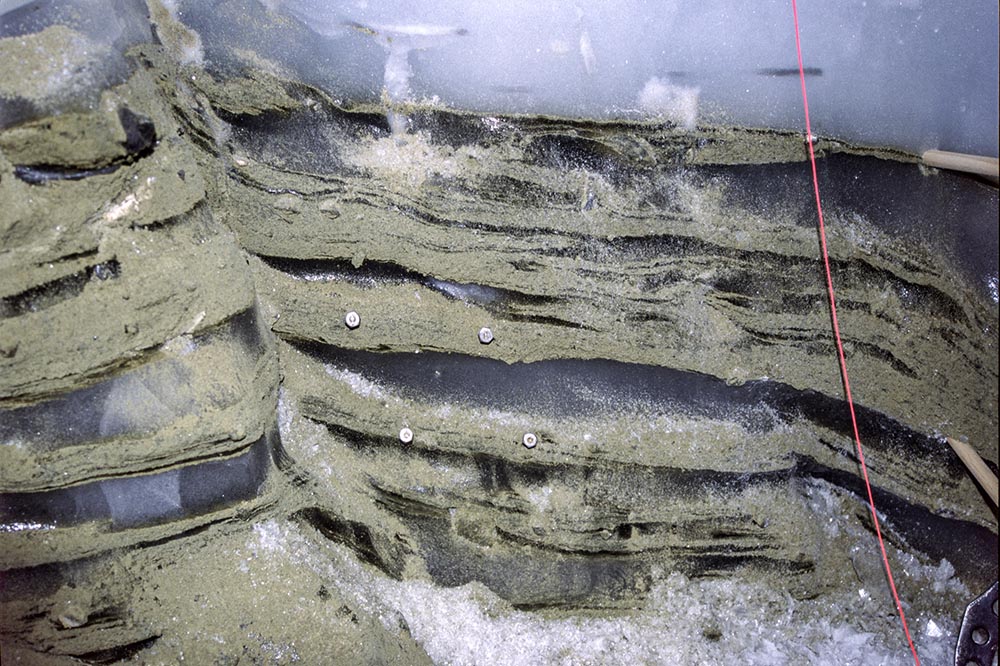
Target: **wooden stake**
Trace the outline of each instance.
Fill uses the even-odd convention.
[[[996,507],[998,501],[998,479],[975,450],[970,445],[946,436],[947,441],[972,474],[987,493]]]
[[[928,150],[922,154],[922,161],[928,166],[972,173],[996,180],[1000,179],[1000,161],[996,158],[936,150]]]

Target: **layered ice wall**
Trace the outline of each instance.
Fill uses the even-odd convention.
[[[518,112],[601,118],[652,115],[689,127],[696,123],[722,123],[785,129],[803,126],[791,6],[787,0],[738,3],[725,0],[599,3],[514,1],[501,3],[434,1],[368,3],[289,0],[267,3],[277,14],[290,16],[325,38],[313,47],[312,59],[336,63],[321,84],[336,95],[380,97],[384,89],[393,102],[402,94],[414,101],[434,100],[459,108],[501,113]],[[833,3],[807,0],[799,6],[803,51],[816,132],[860,143],[891,145],[917,152],[932,148],[997,155],[997,11],[991,3],[943,4],[909,0],[855,0]],[[288,63],[300,71],[315,67],[297,55]]]

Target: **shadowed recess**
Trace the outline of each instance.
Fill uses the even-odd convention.
[[[409,399],[427,402],[463,403],[508,410],[523,410],[562,418],[607,412],[628,407],[735,421],[753,432],[768,432],[780,424],[802,419],[850,438],[851,434],[847,402],[812,390],[800,390],[786,384],[763,379],[732,386],[720,378],[689,371],[603,359],[565,359],[509,364],[493,359],[435,352],[409,353],[380,353],[347,349],[316,343],[303,343],[295,345],[321,362],[361,375]],[[963,473],[960,463],[938,442],[873,409],[856,406],[861,437],[877,449],[888,449],[932,462],[954,477]]]
[[[110,520],[115,529],[143,526],[198,515],[255,497],[268,475],[271,445],[279,436],[273,431],[249,446],[244,453],[226,460],[214,460],[151,474],[103,480],[51,491],[32,493],[8,493],[0,495],[0,531],[15,532],[44,525],[63,527],[92,521]]]
[[[194,374],[192,366],[216,345],[238,344],[250,358],[257,358],[263,351],[256,308],[250,308],[211,330],[192,337],[192,347],[179,356],[163,357],[92,385],[33,405],[0,411],[0,444],[25,444],[35,451],[52,451],[63,447],[84,444],[107,438],[148,434],[185,415],[203,415],[205,411],[224,408],[233,402],[221,395],[212,400],[201,399],[190,388]]]

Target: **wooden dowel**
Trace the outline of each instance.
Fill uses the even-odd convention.
[[[986,464],[976,451],[970,445],[946,436],[947,441],[975,478],[988,494],[995,506],[998,502],[998,478]]]
[[[922,154],[922,159],[925,164],[932,167],[961,171],[975,174],[991,178],[995,180],[1000,178],[1000,160],[996,158],[936,150],[928,150]]]

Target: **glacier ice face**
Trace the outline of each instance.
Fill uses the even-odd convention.
[[[488,5],[453,0],[373,3],[315,0],[239,0],[218,4],[176,0],[153,4],[193,29],[197,60],[211,67],[231,67],[233,56],[265,62],[327,90],[337,99],[387,102],[390,106],[432,102],[475,111],[597,118],[654,117],[689,128],[698,122],[798,130],[803,124],[791,8],[786,0],[768,0],[747,4],[716,0],[697,3],[620,2],[585,6],[568,0],[534,3],[521,0]],[[815,133],[853,142],[892,146],[915,152],[933,148],[996,156],[998,36],[996,12],[987,5],[963,5],[962,10],[922,1],[853,0],[843,3],[806,2],[798,9]],[[47,111],[94,101],[85,97],[125,71],[124,49],[152,38],[143,3],[105,0],[98,3],[11,3],[4,11],[0,37],[14,38],[43,26],[67,22],[70,9],[80,16],[69,23],[77,32],[76,65],[67,68],[58,63],[30,79],[53,88]],[[26,111],[0,99],[0,125],[20,121]],[[395,132],[406,131],[406,115],[394,108],[390,117]]]
[[[802,112],[790,2],[775,0],[746,4],[715,0],[698,3],[613,3],[584,6],[564,0],[543,3],[515,2],[490,5],[456,2],[359,3],[288,0],[268,4],[279,17],[293,17],[307,31],[324,36],[323,48],[332,63],[357,61],[361,52],[372,55],[371,44],[380,44],[381,77],[370,71],[325,82],[332,93],[353,95],[366,86],[374,98],[385,92],[391,102],[430,100],[477,111],[550,114],[588,117],[659,116],[685,127],[698,120],[785,129],[802,127]],[[994,9],[966,5],[961,12],[929,3],[856,0],[846,3],[801,3],[800,16],[804,57],[816,132],[856,142],[891,145],[914,151],[935,148],[996,155],[997,133],[982,128],[997,126],[997,23]]]

